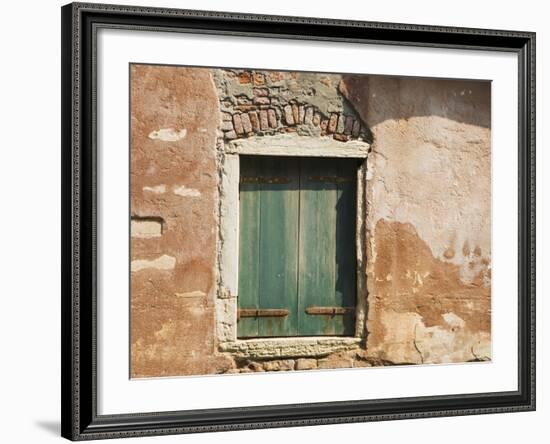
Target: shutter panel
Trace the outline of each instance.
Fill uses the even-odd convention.
[[[238,307],[247,309],[259,308],[259,285],[260,209],[260,185],[252,181],[241,180],[239,195],[240,199],[239,230],[239,282]],[[241,317],[238,322],[238,337],[258,337],[258,319],[254,317]],[[259,172],[259,162],[253,157],[241,156],[240,163],[241,177],[256,176]]]
[[[357,164],[352,161],[346,161],[341,159],[336,161],[338,177],[342,178],[337,184],[336,223],[336,242],[337,246],[335,262],[335,306],[347,308],[352,306],[353,310],[341,315],[333,317],[334,329],[334,334],[351,336],[355,335],[355,319],[357,271],[356,251],[357,183]]]
[[[356,162],[348,159],[293,158],[260,156],[241,156],[240,213],[239,290],[238,303],[240,311],[238,334],[240,338],[253,337],[345,335],[354,335],[356,287],[355,225],[356,215]]]
[[[299,179],[298,159],[241,156],[240,212],[239,293],[238,305],[240,309],[259,309],[264,310],[261,316],[239,317],[238,337],[267,337],[297,335],[297,302],[297,271]],[[288,315],[281,315],[276,309],[288,310]]]
[[[355,223],[356,191],[356,162],[345,159],[303,159],[301,164],[300,187],[300,238],[299,261],[299,330],[302,335],[354,335],[356,287]],[[348,312],[340,309],[354,308]]]

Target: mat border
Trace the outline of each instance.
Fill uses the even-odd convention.
[[[328,424],[525,411],[535,410],[535,33],[527,32],[279,16],[80,3],[72,3],[62,7],[61,60],[62,216],[62,328],[62,436],[71,440],[82,440]],[[185,32],[256,37],[281,37],[294,39],[513,52],[517,54],[519,70],[519,123],[518,154],[519,158],[518,303],[518,391],[371,400],[144,413],[140,414],[98,415],[96,376],[96,171],[96,123],[95,56],[96,32],[100,27],[134,30]]]

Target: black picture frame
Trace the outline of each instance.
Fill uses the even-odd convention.
[[[525,32],[293,17],[259,15],[78,3],[72,3],[62,7],[62,98],[62,330],[62,436],[72,440],[96,439],[216,431],[462,415],[526,411],[535,410],[535,33]],[[96,30],[100,27],[108,27],[247,36],[280,37],[326,41],[386,44],[515,52],[519,63],[519,135],[518,142],[519,176],[518,191],[519,195],[518,342],[518,391],[318,403],[126,414],[103,416],[97,415],[96,346],[96,187],[95,104],[95,48]]]

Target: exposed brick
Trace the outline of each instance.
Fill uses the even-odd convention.
[[[319,126],[321,122],[321,114],[316,112],[313,117],[312,122],[314,126]]]
[[[282,72],[275,71],[269,73],[269,77],[272,83],[273,82],[280,82],[284,77],[284,73]]]
[[[338,120],[338,115],[334,113],[330,116],[329,120],[327,130],[328,133],[332,133],[336,132]]]
[[[248,114],[243,114],[242,113],[241,118],[243,129],[245,133],[249,133],[252,132],[252,127],[250,119]]]
[[[272,128],[276,128],[277,126],[277,117],[274,109],[269,109],[268,112],[268,116],[269,126]]]
[[[333,136],[334,139],[340,141],[347,141],[351,138],[349,137],[351,136],[343,134],[339,133],[335,133]]]
[[[222,120],[225,121],[231,121],[232,119],[232,115],[229,113],[224,112],[223,114],[222,112]]]
[[[354,120],[351,116],[347,116],[345,120],[344,134],[349,135],[351,135],[353,126]]]
[[[297,104],[292,104],[292,113],[295,124],[297,124],[300,122],[299,117],[299,108]]]
[[[287,125],[294,125],[295,122],[294,119],[291,105],[286,105],[284,108],[284,113],[285,121]]]
[[[305,112],[304,121],[304,123],[309,125],[313,124],[313,109],[312,107],[308,107]]]
[[[244,130],[240,114],[235,114],[234,113],[233,118],[234,129],[237,134],[240,135],[244,133]]]
[[[268,113],[266,110],[262,110],[259,112],[260,120],[260,126],[261,130],[266,130],[269,128],[268,119]]]
[[[302,104],[300,107],[299,105],[299,122],[302,123],[304,122],[305,114],[305,108]]]
[[[361,125],[359,121],[357,120],[355,120],[353,124],[352,131],[352,136],[354,137],[358,137],[360,130]]]
[[[251,76],[249,72],[245,71],[239,74],[239,82],[242,84],[246,84],[251,83]]]
[[[269,94],[269,90],[266,88],[254,88],[253,91],[254,95],[258,97],[267,97]]]
[[[329,121],[325,119],[326,120],[322,120],[320,124],[320,128],[322,133],[326,133],[328,126]]]
[[[338,118],[338,121],[336,131],[337,133],[341,134],[344,132],[345,124],[345,116],[342,114],[340,114]]]
[[[258,109],[257,108],[257,106],[252,104],[242,104],[244,105],[239,105],[235,106],[235,110],[237,110],[243,112],[247,112]]]
[[[267,97],[254,97],[253,102],[254,104],[259,105],[269,105],[270,103],[270,99]]]
[[[252,127],[252,130],[255,132],[259,131],[260,127],[260,124],[258,114],[256,111],[252,111],[248,113]]]
[[[254,85],[258,86],[266,84],[265,83],[265,76],[263,73],[255,72],[253,76],[253,81]]]

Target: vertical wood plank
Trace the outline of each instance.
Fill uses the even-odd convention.
[[[302,159],[300,166],[300,226],[299,249],[299,329],[301,335],[334,335],[334,325],[330,316],[322,315],[306,315],[305,308],[312,306],[334,306],[336,239],[336,208],[337,189],[335,184],[325,180],[328,176],[336,174],[332,162],[323,159]]]
[[[238,308],[259,308],[259,277],[260,217],[260,203],[261,199],[260,186],[256,183],[249,183],[241,178],[254,177],[259,174],[259,163],[255,157],[240,156],[240,165],[241,182],[239,192],[240,199],[239,255],[239,281]],[[237,333],[238,337],[258,337],[258,318],[241,318],[238,322]]]
[[[260,247],[260,308],[287,308],[290,313],[287,317],[259,318],[259,336],[289,336],[297,334],[297,286],[299,191],[298,160],[294,158],[266,157],[262,160],[261,208]]]
[[[355,245],[356,231],[356,198],[357,188],[356,184],[357,166],[355,162],[347,160],[338,159],[335,163],[339,180],[337,184],[336,223],[336,242],[337,246],[335,260],[335,306],[348,307],[355,307],[356,303],[356,249]],[[355,313],[351,313],[334,317],[334,334],[339,335],[355,335]]]

